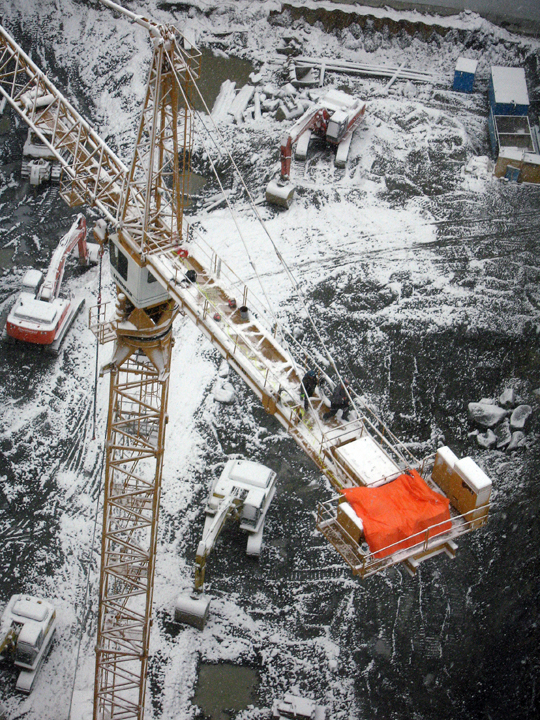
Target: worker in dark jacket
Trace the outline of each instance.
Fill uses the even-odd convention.
[[[316,372],[313,370],[309,370],[304,376],[301,382],[301,391],[300,396],[304,403],[304,407],[307,412],[309,408],[309,402],[308,398],[313,396],[318,383]]]
[[[347,380],[344,380],[342,384],[337,385],[331,397],[331,409],[323,415],[323,420],[327,421],[337,413],[341,408],[342,412],[342,419],[347,421],[350,408],[350,403],[346,388],[347,388],[349,384]]]

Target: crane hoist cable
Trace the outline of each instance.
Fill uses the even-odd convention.
[[[235,214],[231,206],[224,188],[213,161],[205,143],[201,135],[201,142],[206,152],[214,174],[221,190],[225,198],[228,207],[245,250],[250,264],[256,276],[267,303],[268,308],[272,315],[275,322],[278,322],[261,279],[242,232]],[[184,101],[188,104],[188,100],[171,58],[169,57],[171,67],[176,78],[180,90],[183,96]],[[208,109],[200,91],[190,70],[190,76],[192,81],[207,111]],[[196,111],[193,111],[197,119],[201,122],[199,115]],[[211,139],[213,139],[210,133],[209,134]],[[204,126],[204,123],[200,123]]]
[[[93,428],[92,439],[95,440],[96,434],[96,423],[97,401],[97,390],[99,370],[99,332],[96,336],[95,365],[93,399]],[[101,245],[99,253],[98,289],[97,302],[97,318],[99,323],[101,317],[102,291],[102,262],[104,251],[103,245]]]
[[[69,706],[67,720],[71,720],[72,707],[81,649],[84,627],[88,617],[89,611],[90,583],[92,559],[95,555],[96,549],[96,540],[98,521],[102,511],[101,501],[102,497],[103,481],[105,462],[105,455],[101,452],[101,466],[99,472],[99,483],[96,498],[92,538],[88,561],[87,574],[82,613],[79,619],[79,637],[77,645],[77,651],[73,676],[73,680],[71,688]]]

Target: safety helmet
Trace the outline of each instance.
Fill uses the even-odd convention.
[[[306,374],[310,377],[316,377],[316,373],[315,370],[311,369]]]

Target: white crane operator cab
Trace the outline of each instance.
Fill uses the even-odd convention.
[[[170,297],[168,293],[149,270],[147,266],[141,266],[136,262],[122,245],[121,240],[118,234],[112,234],[109,243],[111,272],[113,279],[126,295],[134,306],[138,308],[144,308],[166,302]]]

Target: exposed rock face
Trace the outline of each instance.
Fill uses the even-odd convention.
[[[510,425],[513,430],[523,430],[528,420],[532,413],[532,408],[528,405],[520,405],[516,407],[512,413],[510,420]]]
[[[507,414],[507,411],[495,405],[484,403],[469,403],[468,410],[470,419],[483,427],[490,428],[495,426],[505,418]]]

